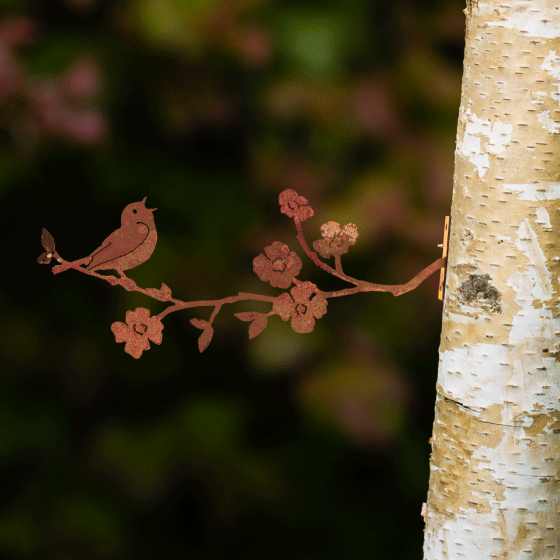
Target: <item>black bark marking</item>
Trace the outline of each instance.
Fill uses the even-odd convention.
[[[466,302],[477,302],[490,311],[501,313],[501,307],[499,301],[501,294],[490,282],[491,278],[489,274],[480,275],[470,274],[469,279],[463,282],[459,288],[459,293],[462,299]]]

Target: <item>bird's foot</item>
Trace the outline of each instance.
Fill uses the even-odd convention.
[[[124,288],[129,291],[134,290],[137,286],[134,280],[123,275],[121,278],[121,283]]]

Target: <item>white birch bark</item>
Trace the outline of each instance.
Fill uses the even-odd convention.
[[[471,0],[467,8],[467,27],[462,94],[458,126],[450,237],[437,388],[436,412],[433,430],[430,481],[427,505],[424,550],[424,560],[456,559],[560,560],[560,73],[560,0],[496,1]]]

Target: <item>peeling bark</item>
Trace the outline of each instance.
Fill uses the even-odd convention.
[[[556,0],[496,1],[468,0],[467,10],[465,59],[457,138],[451,224],[432,447],[424,545],[424,560],[498,558],[551,560],[560,558],[560,251],[560,3]]]

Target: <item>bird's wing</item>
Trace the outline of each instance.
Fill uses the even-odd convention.
[[[108,237],[104,241],[100,247],[91,255],[92,259],[90,263],[85,268],[90,270],[129,254],[142,244],[146,238],[149,232],[144,233],[134,229],[126,231],[119,229],[114,232]]]

